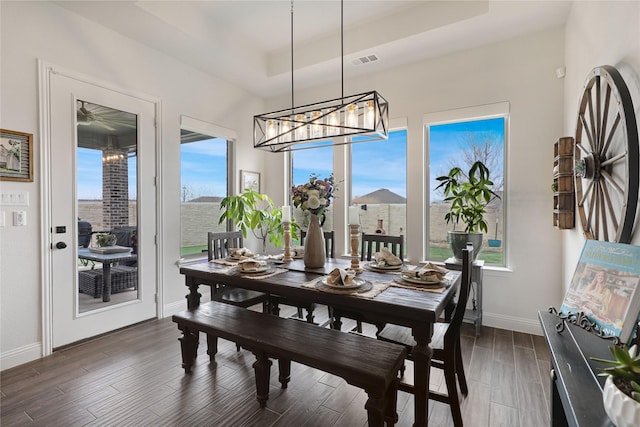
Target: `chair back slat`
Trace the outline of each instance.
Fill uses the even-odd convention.
[[[395,255],[401,258],[404,258],[404,236],[402,235],[396,236],[390,235],[362,233],[361,240],[361,261],[370,261],[375,253],[380,251],[382,247],[386,247]]]
[[[467,304],[470,291],[473,259],[473,247],[471,244],[467,244],[467,248],[462,250],[462,266],[461,281],[458,299],[454,313],[446,333],[445,340],[454,339],[459,335]]]
[[[323,231],[324,238],[325,244],[326,258],[335,258],[334,239],[335,234],[333,230],[330,231]],[[306,237],[306,231],[300,229],[301,237],[301,245],[304,245],[304,241]]]
[[[225,258],[229,256],[229,248],[239,248],[243,247],[243,236],[241,231],[234,231],[230,232],[208,232],[208,260]]]

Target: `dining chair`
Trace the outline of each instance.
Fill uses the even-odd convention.
[[[361,233],[361,252],[360,257],[361,261],[371,261],[375,253],[380,251],[384,246],[388,249],[395,255],[402,259],[404,254],[404,235],[390,235]],[[340,325],[340,318],[348,318],[356,321],[356,326],[350,331],[355,332],[362,333],[362,324],[365,319],[357,313],[331,307],[329,309],[332,322],[338,321]],[[382,328],[384,325],[377,326]]]
[[[402,235],[394,236],[396,235],[374,234],[362,233],[361,240],[361,254],[360,256],[362,261],[370,261],[375,253],[380,251],[384,246],[388,249],[395,255],[402,259],[404,256],[404,236]]]
[[[314,323],[314,313],[316,305],[312,303],[296,300],[275,295],[270,295],[270,306],[272,314],[279,315],[279,305],[285,305],[292,306],[297,308],[297,315],[291,318],[299,320],[305,320],[309,323]],[[334,258],[335,254],[334,250],[335,232],[333,231],[323,231],[325,244],[326,258]],[[300,229],[301,235],[301,244],[304,244],[304,240],[306,236],[306,231]],[[303,310],[307,310],[307,315],[305,319]],[[327,326],[324,324],[320,326]]]
[[[470,291],[473,256],[473,247],[469,245],[463,250],[462,269],[462,275],[458,300],[451,321],[447,323],[434,323],[433,328],[433,334],[430,346],[433,350],[431,365],[437,368],[443,369],[448,394],[429,391],[429,398],[441,402],[449,404],[454,424],[458,427],[463,425],[456,381],[456,377],[463,396],[467,396],[468,390],[462,359],[460,344],[460,331]],[[412,350],[415,343],[412,336],[411,329],[406,327],[389,324],[376,335],[379,340],[400,344],[405,346],[408,350],[407,360],[412,360]],[[413,393],[413,385],[406,384],[401,382],[399,389],[409,393]]]
[[[262,309],[263,313],[269,313],[269,295],[261,292],[237,288],[227,285],[217,284],[211,287],[211,300],[226,303],[245,308],[251,307],[258,304],[262,304]],[[239,248],[243,247],[243,236],[241,231],[233,231],[231,232],[208,232],[207,236],[208,256],[208,260],[217,259],[221,259],[229,257],[229,248]],[[209,352],[214,351],[214,354],[216,349],[209,349]],[[241,347],[237,345],[238,351]]]

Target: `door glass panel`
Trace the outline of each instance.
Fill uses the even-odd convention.
[[[78,257],[77,261],[78,277],[78,305],[80,313],[138,299],[137,234],[137,159],[138,145],[137,118],[135,114],[82,100],[77,101],[77,169]]]

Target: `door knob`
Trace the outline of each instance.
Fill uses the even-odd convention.
[[[67,245],[65,242],[59,241],[61,242],[57,242],[55,246],[56,246],[57,249],[64,249],[68,246]]]

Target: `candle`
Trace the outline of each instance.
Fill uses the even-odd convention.
[[[282,222],[286,223],[290,223],[291,221],[291,213],[290,206],[282,206]]]
[[[349,225],[358,225],[360,224],[359,215],[359,207],[357,206],[350,206],[349,209],[349,215],[348,217],[349,221]]]

